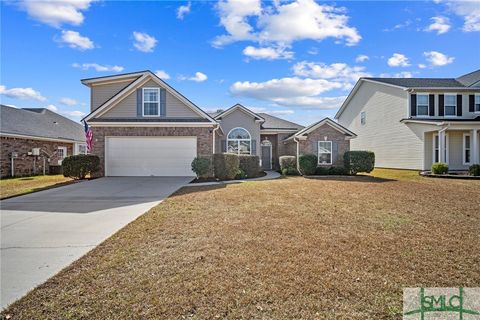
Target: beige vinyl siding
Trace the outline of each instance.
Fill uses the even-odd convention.
[[[423,170],[424,162],[424,132],[417,126],[410,127],[400,122],[402,118],[408,117],[408,93],[402,89],[369,82],[362,82],[358,90],[341,115],[338,120],[340,124],[357,134],[356,138],[350,141],[351,150],[369,150],[375,153],[377,167]],[[360,119],[361,111],[366,111],[366,124],[361,126]]]
[[[258,156],[260,152],[260,122],[256,122],[254,117],[238,109],[237,109],[222,118],[220,122],[220,125],[224,133],[222,140],[227,140],[227,136],[231,129],[238,127],[241,127],[247,130],[250,134],[252,140],[256,140],[256,152]]]
[[[99,118],[137,118],[137,95],[136,91],[134,91]],[[177,98],[167,91],[166,100],[166,118],[201,118],[201,116],[186,105]],[[140,88],[157,88],[160,86],[155,82],[151,80],[144,85]]]
[[[115,95],[124,88],[133,82],[135,78],[123,81],[106,84],[101,84],[95,85],[91,87],[91,111],[95,110],[104,103]]]

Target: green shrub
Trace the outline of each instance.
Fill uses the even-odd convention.
[[[259,175],[260,170],[259,161],[259,157],[254,155],[240,155],[239,158],[239,167],[245,174],[247,178],[251,178],[256,177]]]
[[[247,178],[247,174],[243,171],[245,170],[240,169],[239,168],[235,177],[235,179],[245,179]]]
[[[236,154],[221,153],[213,155],[213,164],[215,177],[221,180],[231,180],[235,178],[238,172],[239,166],[239,158]]]
[[[363,172],[370,173],[374,169],[375,161],[375,154],[370,151],[348,151],[344,153],[344,167],[348,173],[354,175],[358,173]]]
[[[299,174],[298,170],[296,168],[292,167],[288,167],[281,170],[282,175],[287,176],[287,175],[298,176]]]
[[[283,169],[293,168],[296,170],[297,165],[295,156],[280,156],[279,159],[280,168],[282,171],[283,173]]]
[[[473,176],[480,176],[480,164],[474,164],[469,167],[469,174]]]
[[[86,175],[91,175],[99,171],[100,167],[100,160],[98,156],[94,155],[86,155],[82,154],[80,155],[75,155],[66,157],[62,162],[62,169],[64,177],[69,177],[75,179],[85,179]]]
[[[191,164],[192,171],[196,173],[197,178],[207,178],[211,176],[212,168],[212,162],[210,158],[204,157],[195,157]]]
[[[315,171],[315,175],[328,175],[329,173],[329,168],[324,166],[318,166]]]
[[[317,167],[317,162],[318,160],[316,155],[312,154],[304,154],[306,155],[301,155],[299,158],[299,162],[300,172],[304,175],[314,175]]]
[[[332,175],[348,175],[348,172],[346,168],[339,166],[333,166],[329,168],[329,174]]]
[[[432,173],[435,174],[444,174],[448,173],[448,169],[449,169],[447,164],[443,163],[434,163],[431,168]]]

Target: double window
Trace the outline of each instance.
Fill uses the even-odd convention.
[[[318,141],[318,164],[321,165],[331,165],[332,163],[332,141]]]
[[[238,127],[240,128],[233,128],[229,133],[227,137],[227,153],[244,154],[251,154],[251,137],[249,132],[246,129]]]
[[[456,116],[457,100],[457,96],[452,94],[450,94],[444,96],[444,104],[445,116]]]
[[[464,134],[463,137],[463,164],[466,165],[470,165],[471,163],[471,135],[469,134]]]
[[[143,88],[143,116],[159,116],[160,114],[160,89],[158,88]]]
[[[418,94],[417,97],[417,116],[428,116],[429,114],[429,95],[427,94]]]

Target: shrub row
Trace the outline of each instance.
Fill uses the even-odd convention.
[[[348,174],[355,175],[361,172],[369,173],[374,169],[375,159],[374,153],[369,151],[347,151],[344,155],[344,167],[334,166],[318,166],[318,159],[316,155],[312,154],[306,154],[299,157],[299,166],[301,174],[306,175],[350,175]]]
[[[438,162],[440,163],[436,163],[432,164],[431,170],[433,174],[446,174],[449,172],[449,168],[448,164]],[[470,175],[475,176],[480,176],[480,164],[474,164],[469,167],[468,171]]]
[[[296,157],[294,156],[280,156],[279,159],[281,174],[285,176],[286,175],[299,175],[299,173],[296,167]]]
[[[62,162],[62,169],[64,177],[69,177],[75,179],[85,179],[86,176],[94,174],[99,171],[100,167],[100,160],[98,156],[94,155],[85,155],[74,155],[66,157]]]
[[[207,157],[197,157],[193,160],[191,165],[192,169],[196,174],[198,178],[208,178],[213,176],[218,179],[223,180],[231,180],[237,178],[237,179],[252,178],[258,176],[260,172],[259,157],[252,155],[240,155],[224,153],[213,154],[213,161]]]

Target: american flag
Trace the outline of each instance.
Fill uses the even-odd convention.
[[[87,148],[87,152],[91,152],[93,147],[93,133],[90,127],[86,121],[84,121],[84,127],[86,140]]]

